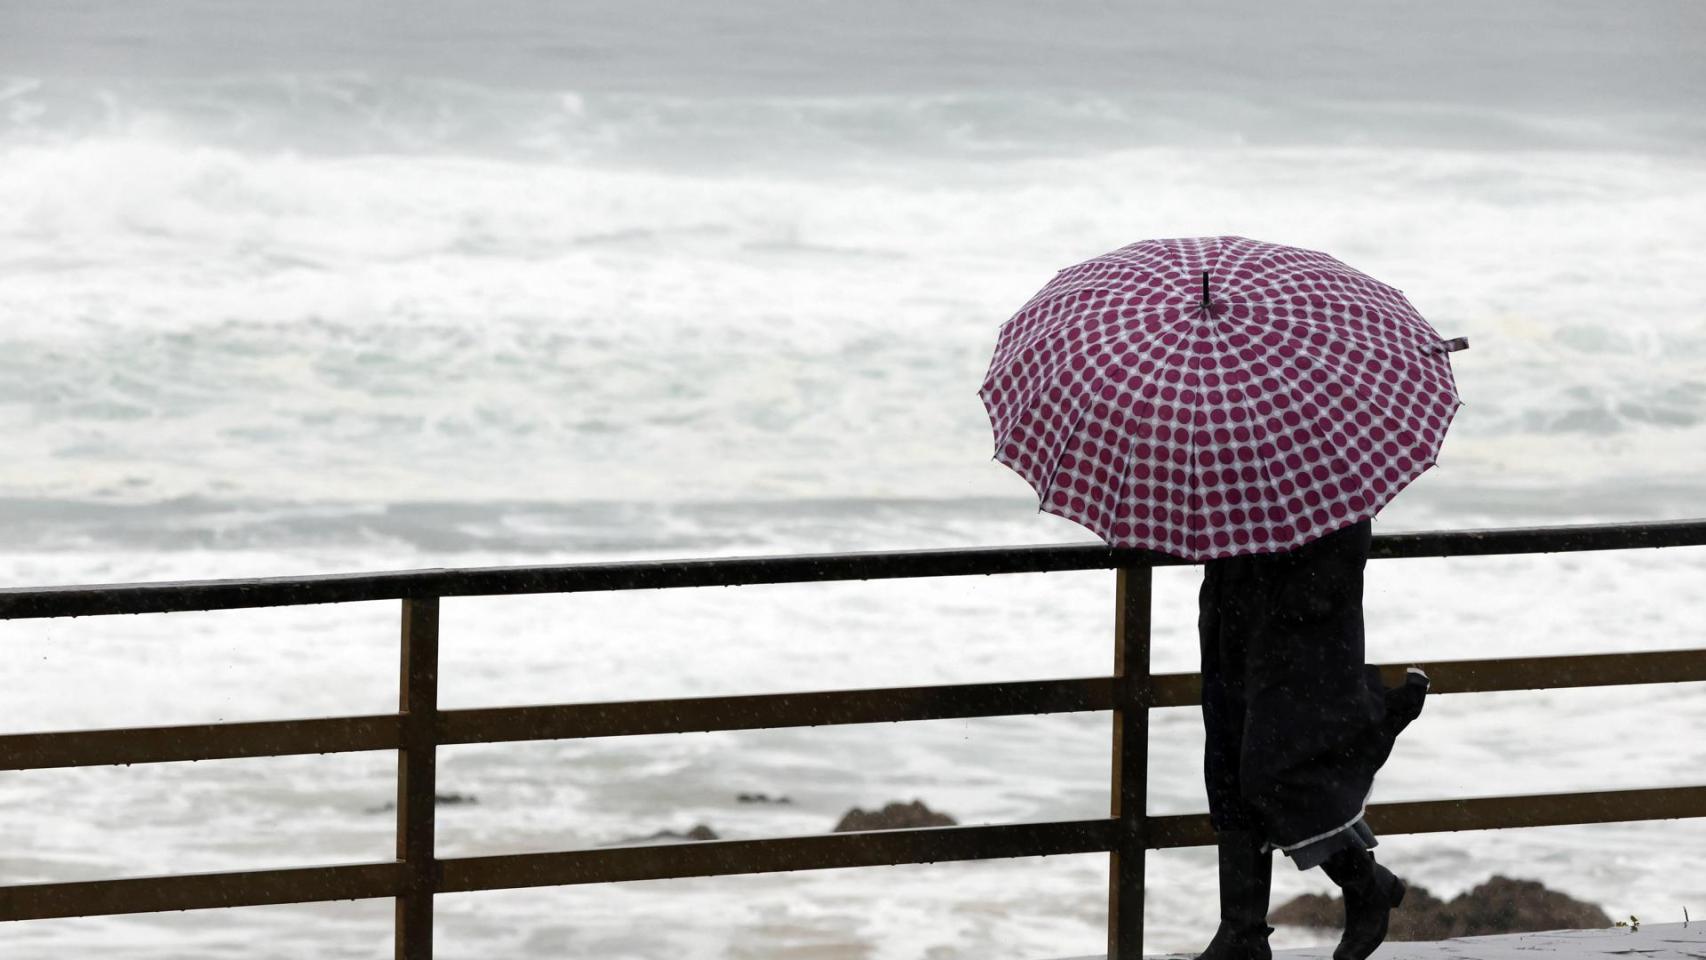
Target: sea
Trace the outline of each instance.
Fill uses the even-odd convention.
[[[1706,517],[1706,7],[1692,0],[1364,3],[826,0],[413,0],[0,0],[0,584],[13,587],[471,566],[1092,542],[1089,531],[1038,510],[1026,482],[997,463],[978,390],[1001,324],[1061,268],[1143,238],[1232,234],[1323,250],[1403,291],[1442,336],[1470,338],[1452,362],[1463,402],[1437,463],[1376,518],[1375,533]],[[1113,670],[1113,573],[1093,572],[445,600],[441,705],[450,708],[1094,676]],[[441,857],[590,848],[703,823],[724,839],[826,833],[848,809],[919,800],[967,825],[1108,816],[1111,720],[1093,713],[451,747],[440,750],[440,790],[473,799],[439,807]],[[445,895],[436,900],[438,956],[529,960],[1037,960],[1104,949],[1108,856],[1075,855]],[[0,733],[381,713],[397,706],[397,603],[0,622]],[[0,773],[0,885],[382,860],[393,856],[393,753]],[[1706,547],[1371,563],[1366,588],[1369,660],[1379,663],[1697,648],[1706,642]],[[1372,802],[1706,784],[1706,683],[1433,697],[1379,776]],[[1706,820],[1383,836],[1377,858],[1444,899],[1500,874],[1533,880],[1646,923],[1706,918]],[[388,958],[392,904],[359,901],[0,924],[0,958]],[[1208,847],[1150,853],[1145,949],[1200,951],[1217,923],[1214,852]],[[1177,707],[1153,713],[1148,805],[1152,814],[1203,811],[1201,714]],[[1196,670],[1195,567],[1156,572],[1154,670]],[[1273,903],[1333,886],[1278,859]],[[1280,927],[1276,946],[1332,943],[1336,932]]]

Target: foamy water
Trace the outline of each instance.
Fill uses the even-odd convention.
[[[1245,56],[1286,25],[1261,12],[1230,25],[1171,4],[1145,23],[1098,4],[1054,4],[1077,28],[1052,32],[1028,4],[963,25],[943,10],[888,9],[824,30],[825,7],[747,0],[721,15],[582,9],[574,24],[517,1],[473,24],[457,6],[426,3],[410,25],[358,8],[326,35],[313,8],[149,2],[128,21],[0,1],[0,579],[8,584],[103,582],[460,565],[1082,541],[1086,532],[1035,509],[1022,480],[994,464],[978,388],[999,324],[1060,267],[1142,237],[1231,233],[1322,249],[1402,289],[1441,333],[1472,340],[1453,360],[1464,401],[1439,462],[1376,523],[1378,531],[1702,516],[1706,396],[1706,175],[1697,7],[1658,3],[1622,23],[1591,4],[1364,16],[1344,36],[1295,30],[1286,57]],[[453,707],[1100,675],[1111,668],[1112,574],[1072,574],[445,602],[443,705]],[[572,848],[704,822],[735,838],[826,831],[846,809],[917,797],[969,824],[1106,815],[1109,720],[1086,714],[444,749],[441,785],[479,802],[440,809],[441,856]],[[446,956],[1035,958],[1095,953],[1104,941],[1106,857],[1082,856],[491,893],[440,898],[438,945]],[[386,712],[395,707],[395,604],[0,624],[1,729],[16,731]],[[0,778],[0,883],[388,859],[393,758],[377,754],[15,773]],[[1370,659],[1388,661],[1695,647],[1703,553],[1690,549],[1591,556],[1376,562],[1369,577]],[[1692,685],[1436,698],[1394,753],[1374,800],[1698,784],[1706,698]],[[1503,871],[1654,922],[1706,914],[1699,822],[1383,838],[1381,860],[1445,897]],[[0,930],[5,957],[387,956],[390,905],[378,902],[12,924]],[[1151,854],[1147,948],[1199,950],[1215,923],[1213,852]],[[1163,710],[1153,716],[1151,811],[1203,809],[1196,711]],[[1158,572],[1156,669],[1194,670],[1195,570]],[[1274,903],[1328,882],[1278,863]],[[742,791],[790,795],[788,805],[738,804]]]

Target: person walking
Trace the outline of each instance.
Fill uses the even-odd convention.
[[[1266,960],[1270,955],[1266,917],[1273,850],[1282,850],[1301,870],[1320,866],[1343,890],[1347,925],[1335,960],[1364,960],[1381,942],[1406,886],[1370,853],[1377,840],[1362,818],[1373,781],[1402,730],[1420,714],[1429,679],[1416,667],[1391,691],[1365,659],[1361,595],[1374,515],[1434,463],[1460,402],[1449,358],[1467,339],[1443,339],[1400,291],[1321,252],[1231,236],[1142,240],[1060,271],[1002,327],[980,391],[994,433],[994,457],[1029,482],[1042,509],[1086,526],[1112,547],[1139,549],[1205,564],[1199,607],[1205,781],[1218,852],[1222,920],[1202,960]]]
[[[1420,667],[1410,667],[1401,687],[1385,689],[1378,668],[1364,664],[1363,573],[1371,541],[1371,522],[1364,519],[1290,551],[1207,560],[1199,600],[1203,716],[1205,727],[1204,777],[1218,852],[1221,923],[1200,960],[1257,960],[1271,957],[1266,921],[1274,849],[1283,851],[1300,871],[1319,866],[1344,891],[1345,930],[1334,960],[1363,960],[1385,939],[1390,911],[1402,902],[1406,884],[1373,858],[1376,839],[1362,818],[1375,774],[1388,758],[1398,734],[1419,715],[1429,683]]]

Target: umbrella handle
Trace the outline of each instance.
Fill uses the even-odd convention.
[[[1467,337],[1459,337],[1449,340],[1444,340],[1426,345],[1424,351],[1430,353],[1448,353],[1466,349],[1469,345]]]

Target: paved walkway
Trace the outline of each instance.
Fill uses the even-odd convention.
[[[1463,938],[1433,942],[1389,942],[1380,947],[1370,960],[1541,960],[1548,957],[1558,960],[1598,960],[1615,957],[1625,960],[1706,960],[1706,917],[1688,923],[1642,924],[1637,931],[1617,927],[1595,930],[1560,931]],[[1289,960],[1331,960],[1332,944],[1314,948],[1275,950],[1274,957]],[[1072,958],[1072,960],[1106,960],[1103,956]],[[1189,954],[1171,954],[1169,958],[1189,957]]]

